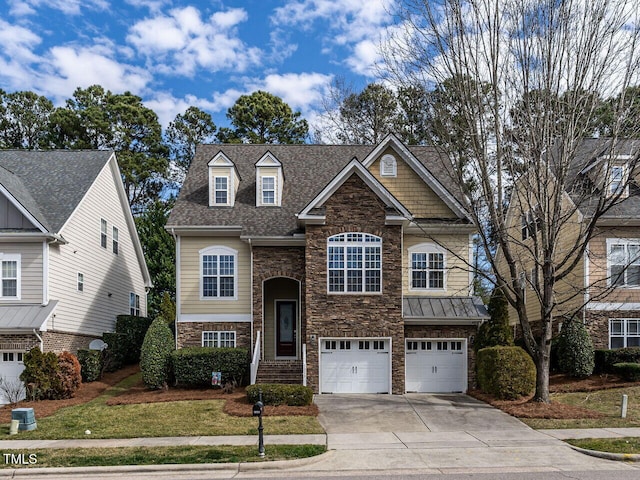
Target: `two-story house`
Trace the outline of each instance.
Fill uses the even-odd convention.
[[[594,232],[584,253],[580,253],[572,273],[557,283],[554,291],[555,313],[554,335],[558,334],[566,318],[576,317],[584,322],[597,349],[640,346],[640,184],[637,175],[640,140],[584,139],[579,145],[568,172],[567,190],[564,195],[562,209],[572,215],[563,213],[561,230],[557,247],[557,260],[567,257],[571,261],[577,256],[571,254],[580,235],[584,235],[585,227],[594,217],[599,200],[603,204],[614,202],[614,206],[598,213]],[[531,192],[526,192],[521,183],[516,183],[515,193],[508,214],[514,246],[520,262],[518,268],[525,294],[528,319],[535,325],[540,318],[540,309],[533,281],[540,273],[541,258],[534,260],[533,237],[539,234],[536,225],[536,209],[531,200]],[[515,326],[518,322],[515,310],[510,307],[510,320]]]
[[[441,165],[440,153],[435,148],[404,145],[392,134],[377,145],[200,145],[166,227],[177,239],[177,346],[245,347],[252,352],[252,380],[306,383],[319,393],[337,392],[389,393],[466,391],[474,375],[472,342],[479,323],[488,318],[480,299],[470,296],[473,228],[461,199]]]
[[[24,352],[38,345],[43,351],[70,351],[74,353],[80,348],[87,348],[91,340],[101,337],[103,332],[113,331],[117,314],[146,315],[146,291],[151,282],[114,153],[106,151],[46,151],[0,150],[0,376],[16,379],[23,369],[22,358]]]

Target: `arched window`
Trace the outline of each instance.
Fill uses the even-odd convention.
[[[222,246],[211,246],[200,251],[201,279],[201,286],[200,293],[202,299],[236,299],[237,291],[237,251],[228,247]]]
[[[381,249],[382,239],[374,235],[363,233],[345,233],[328,237],[328,293],[381,293],[381,275],[382,271],[381,260]]]
[[[428,243],[424,243],[409,248],[410,276],[409,281],[411,290],[443,290],[446,288],[445,275],[446,259],[445,250],[434,244]]]

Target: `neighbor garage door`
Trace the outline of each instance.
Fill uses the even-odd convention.
[[[446,393],[466,391],[467,381],[466,382],[467,370],[466,340],[454,339],[407,339],[406,344],[406,392]]]
[[[13,400],[25,398],[23,383],[20,381],[19,377],[24,369],[23,358],[23,352],[9,351],[0,351],[0,376],[5,384],[5,389],[11,390],[13,396],[18,396],[18,398],[11,399],[7,398],[3,390],[0,389],[0,404],[6,404]]]
[[[320,393],[389,393],[390,377],[390,352],[388,339],[369,339],[355,338],[353,339],[325,339],[321,340],[320,373]]]

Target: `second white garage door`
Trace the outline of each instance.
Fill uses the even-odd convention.
[[[353,339],[325,339],[321,340],[320,359],[320,393],[389,393],[390,383],[390,352],[388,339],[371,339],[355,338]]]
[[[467,387],[467,368],[466,339],[407,339],[406,344],[406,380],[405,391],[412,392],[444,393],[459,392],[465,392]]]

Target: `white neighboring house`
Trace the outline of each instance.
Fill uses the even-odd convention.
[[[46,351],[75,353],[106,332],[113,331],[117,314],[146,315],[146,292],[152,284],[123,185],[115,154],[109,151],[84,150],[74,151],[64,150],[46,151],[0,150],[0,375],[7,381],[16,381],[23,369],[23,353],[36,346]]]

